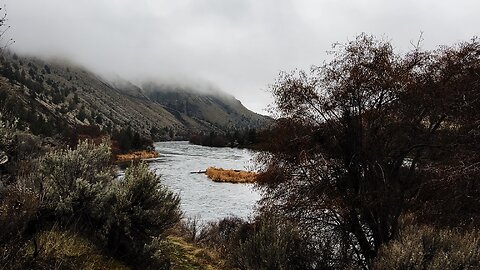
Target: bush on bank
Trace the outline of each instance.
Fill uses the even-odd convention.
[[[164,248],[165,232],[180,220],[179,197],[161,185],[160,180],[145,164],[134,165],[127,170],[123,179],[116,178],[115,171],[110,161],[111,153],[107,144],[95,145],[88,142],[82,142],[74,149],[62,149],[49,152],[40,158],[31,161],[31,172],[12,176],[14,181],[1,190],[0,221],[3,229],[0,235],[0,264],[15,266],[20,269],[26,267],[43,269],[44,265],[53,265],[45,261],[60,260],[66,268],[67,263],[59,258],[43,257],[45,245],[39,242],[38,236],[53,230],[78,235],[80,239],[94,243],[103,254],[135,267],[161,269],[168,269],[169,263]]]

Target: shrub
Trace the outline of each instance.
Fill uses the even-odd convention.
[[[476,232],[461,233],[453,230],[441,230],[428,226],[411,225],[400,231],[398,239],[391,242],[381,248],[374,264],[374,269],[420,269],[431,270],[476,269],[480,269],[480,234]]]
[[[315,269],[320,265],[314,261],[315,257],[307,235],[300,230],[295,224],[273,217],[259,216],[257,220],[251,223],[245,222],[237,218],[227,218],[215,223],[208,224],[206,229],[201,232],[199,238],[201,243],[205,244],[217,250],[227,261],[231,267],[241,269]]]
[[[2,188],[15,182],[17,177],[31,172],[30,168],[32,164],[31,160],[32,160],[39,156],[45,150],[41,139],[40,138],[25,132],[17,130],[14,126],[8,126],[2,127],[2,123],[1,114],[0,115],[0,193]]]
[[[161,185],[158,177],[152,172],[148,170],[148,165],[141,163],[130,167],[126,170],[124,179],[116,184],[113,197],[112,214],[108,216],[109,220],[108,219],[103,230],[107,233],[107,247],[120,255],[125,256],[131,260],[141,263],[155,258],[155,252],[146,252],[146,247],[152,245],[152,241],[157,238],[164,235],[165,232],[179,222],[181,215],[179,208],[179,197]]]
[[[229,246],[233,249],[233,253],[229,260],[236,266],[242,269],[313,269],[311,253],[308,246],[308,242],[304,236],[295,225],[275,218],[265,218],[255,222],[252,227],[240,228],[238,238],[238,247],[236,250],[234,245]]]
[[[28,225],[34,218],[39,206],[37,194],[18,185],[10,185],[0,192],[0,269],[4,269],[5,266],[9,266],[9,269],[15,269],[14,265],[18,265],[17,269],[23,269],[22,264],[24,264],[26,259],[24,255],[24,250],[31,236],[28,230]]]
[[[44,214],[48,215],[53,214],[57,221],[70,222],[77,221],[80,217],[84,222],[91,221],[96,214],[102,213],[101,207],[105,191],[111,183],[114,176],[112,168],[110,165],[110,151],[107,144],[103,144],[96,146],[87,142],[81,142],[76,149],[59,150],[48,153],[39,160],[39,167],[37,175],[34,176],[42,191],[43,195],[42,207]],[[98,218],[103,219],[99,214]]]
[[[179,197],[171,192],[161,185],[158,177],[148,169],[147,164],[137,164],[128,168],[123,179],[116,178],[113,167],[110,161],[111,156],[109,146],[104,143],[98,146],[88,142],[81,142],[76,149],[59,150],[51,152],[38,160],[37,168],[30,176],[30,181],[36,183],[42,199],[39,212],[36,218],[34,227],[35,231],[48,230],[53,227],[79,233],[87,238],[92,240],[109,254],[132,265],[144,268],[151,267],[158,269],[169,263],[159,260],[166,251],[156,250],[164,238],[164,233],[179,221],[181,214],[179,207]]]
[[[31,191],[17,185],[10,185],[1,192],[0,197],[1,201],[0,208],[0,231],[0,243],[4,243],[13,239],[21,238],[28,223],[36,213],[39,205],[38,201],[39,201],[38,195]]]
[[[207,225],[202,223],[199,216],[195,216],[195,217],[181,220],[176,229],[175,232],[176,233],[180,235],[186,240],[193,243],[199,242],[199,241],[203,239],[199,237],[204,236],[206,235],[202,235],[202,232],[206,232],[207,227],[202,225]]]
[[[234,237],[239,228],[247,223],[241,219],[236,217],[228,217],[216,222],[210,222],[205,225],[196,236],[197,242],[202,245],[207,246],[223,255],[224,257],[229,254],[229,247],[230,243]],[[183,229],[188,231],[183,234],[185,235],[192,235],[195,233],[191,231],[192,226],[184,226]]]

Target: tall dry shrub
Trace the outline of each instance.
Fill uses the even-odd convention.
[[[441,230],[428,226],[411,225],[401,230],[399,237],[380,249],[379,254],[374,263],[374,269],[390,269],[394,270],[407,269],[442,270],[449,270],[462,269],[469,270],[480,269],[480,234],[476,231],[463,233],[447,229]]]
[[[227,218],[215,223],[211,223],[199,234],[199,243],[214,249],[224,258],[232,269],[258,270],[277,269],[327,269],[324,264],[318,263],[309,239],[304,231],[294,224],[275,217],[259,216],[254,222],[246,222],[236,218]]]
[[[431,51],[424,51],[419,46],[406,53],[398,53],[389,41],[362,34],[352,41],[334,46],[331,60],[306,72],[281,73],[277,82],[272,87],[278,118],[272,131],[272,135],[260,159],[264,169],[257,181],[265,195],[261,203],[266,212],[275,212],[307,227],[313,233],[320,247],[333,245],[338,258],[345,259],[331,261],[341,270],[347,261],[361,269],[370,269],[380,247],[393,240],[397,233],[399,216],[412,211],[425,223],[455,227],[480,226],[480,204],[478,174],[480,167],[480,120],[478,112],[480,105],[480,41],[476,39]]]

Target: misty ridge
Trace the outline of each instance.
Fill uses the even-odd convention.
[[[150,140],[166,139],[167,134],[170,139],[188,138],[192,132],[211,131],[224,132],[228,129],[241,129],[261,127],[269,119],[246,109],[238,100],[207,85],[197,88],[185,84],[179,85],[148,83],[143,83],[139,86],[117,76],[113,79],[98,75],[70,62],[56,59],[50,62],[36,58],[18,56],[17,54],[5,52],[5,60],[11,61],[6,72],[23,83],[37,83],[35,90],[25,88],[24,95],[34,99],[30,101],[23,100],[25,109],[37,106],[43,107],[44,111],[64,119],[64,123],[59,125],[66,125],[74,129],[78,125],[97,125],[100,129],[109,132],[131,126],[140,136]],[[42,113],[37,116],[43,119],[47,122],[50,117]]]
[[[71,69],[75,69],[85,73],[88,73],[114,86],[122,89],[135,88],[142,90],[146,87],[157,87],[158,91],[167,92],[183,92],[194,93],[229,96],[228,94],[212,83],[205,80],[196,79],[190,75],[182,78],[171,76],[169,77],[162,74],[152,75],[148,75],[152,72],[145,72],[142,77],[122,77],[119,75],[114,73],[115,67],[113,66],[106,70],[102,71],[97,71],[89,69],[86,65],[82,65],[73,61],[73,57],[69,57],[60,55],[50,56],[42,56],[43,54],[36,55],[28,54],[23,55],[15,52],[11,47],[7,45],[5,53],[11,55],[15,54],[21,57],[48,64]],[[142,67],[138,67],[139,71],[143,69]]]

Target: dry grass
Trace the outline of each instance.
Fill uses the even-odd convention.
[[[115,161],[118,162],[124,162],[136,160],[147,159],[151,158],[155,158],[159,156],[159,153],[154,151],[150,151],[145,150],[141,151],[137,151],[125,154],[119,154],[115,156]]]
[[[85,238],[73,232],[53,230],[40,233],[37,238],[40,249],[38,256],[39,257],[47,262],[52,260],[56,262],[56,267],[52,267],[52,269],[62,269],[66,266],[76,266],[80,269],[89,269],[93,270],[98,269],[120,269],[118,270],[129,269],[124,264],[112,258],[107,256],[91,242]],[[33,247],[30,247],[30,252],[33,252]]]
[[[253,172],[244,171],[238,170],[232,170],[220,168],[213,167],[209,167],[206,171],[206,175],[211,179],[216,182],[240,183],[252,183],[256,181],[257,173]]]
[[[390,269],[394,270],[407,269],[445,270],[462,269],[480,269],[480,233],[476,231],[469,231],[462,233],[454,230],[442,229],[438,229],[430,226],[420,225],[411,225],[401,229],[399,237],[381,248],[374,264],[373,269]]]
[[[173,248],[170,255],[172,262],[171,270],[214,270],[227,269],[223,260],[219,256],[216,252],[203,248],[194,245],[188,242],[180,236],[170,235],[168,239]]]

